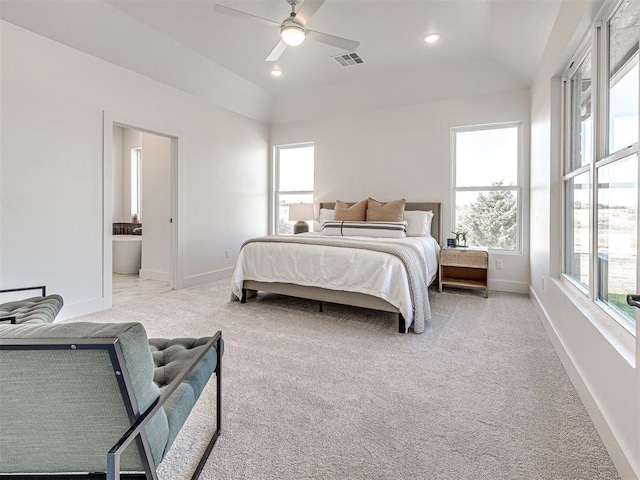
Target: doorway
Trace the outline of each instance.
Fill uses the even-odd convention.
[[[103,271],[103,308],[107,309],[115,304],[150,293],[156,293],[182,287],[178,281],[180,268],[179,243],[179,206],[178,197],[180,136],[168,128],[115,116],[105,112],[103,155],[104,174]]]

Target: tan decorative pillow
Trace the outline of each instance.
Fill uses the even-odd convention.
[[[334,211],[335,213],[334,220],[345,221],[365,221],[366,218],[367,206],[368,201],[366,199],[351,206],[344,202],[336,201]]]
[[[398,200],[386,203],[379,202],[369,197],[367,205],[366,221],[403,222],[404,211],[406,203],[405,199]]]

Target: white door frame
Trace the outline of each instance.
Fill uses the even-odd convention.
[[[102,285],[103,309],[109,309],[112,305],[112,246],[113,210],[113,127],[117,126],[134,129],[142,132],[171,138],[171,219],[172,223],[171,236],[171,256],[169,278],[170,288],[177,289],[183,288],[183,278],[182,231],[180,222],[182,210],[182,185],[183,133],[174,127],[155,120],[144,120],[113,112],[103,111],[103,243],[102,247],[103,267],[103,280]]]

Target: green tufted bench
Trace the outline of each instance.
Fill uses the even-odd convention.
[[[42,290],[42,296],[33,297],[21,300],[8,302],[0,304],[0,323],[21,324],[33,324],[52,323],[64,305],[63,298],[59,295],[46,295],[46,286],[40,286],[36,287],[18,288],[0,290],[0,294],[5,293],[19,292],[31,290]]]
[[[141,323],[106,324],[82,322],[74,323],[62,322],[51,324],[0,325],[0,382],[2,386],[0,416],[0,478],[23,479],[56,478],[157,479],[156,468],[166,455],[211,376],[216,373],[216,427],[192,478],[198,477],[219,435],[221,427],[221,363],[224,346],[220,332],[206,338],[149,339]]]

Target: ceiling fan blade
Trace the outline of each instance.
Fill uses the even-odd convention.
[[[296,15],[296,19],[300,21],[304,26],[309,20],[316,12],[322,5],[326,0],[305,0]]]
[[[311,30],[306,30],[306,37],[313,40],[333,46],[351,52],[356,50],[359,45],[359,42],[340,37],[335,36]]]
[[[274,62],[278,60],[284,51],[286,49],[287,45],[283,40],[280,40],[276,45],[268,56],[265,60],[265,61],[270,62]]]
[[[256,21],[265,25],[270,26],[274,26],[280,28],[280,23],[276,22],[260,17],[256,16],[237,10],[218,4],[216,4],[213,9],[216,12],[224,14],[245,20]]]

